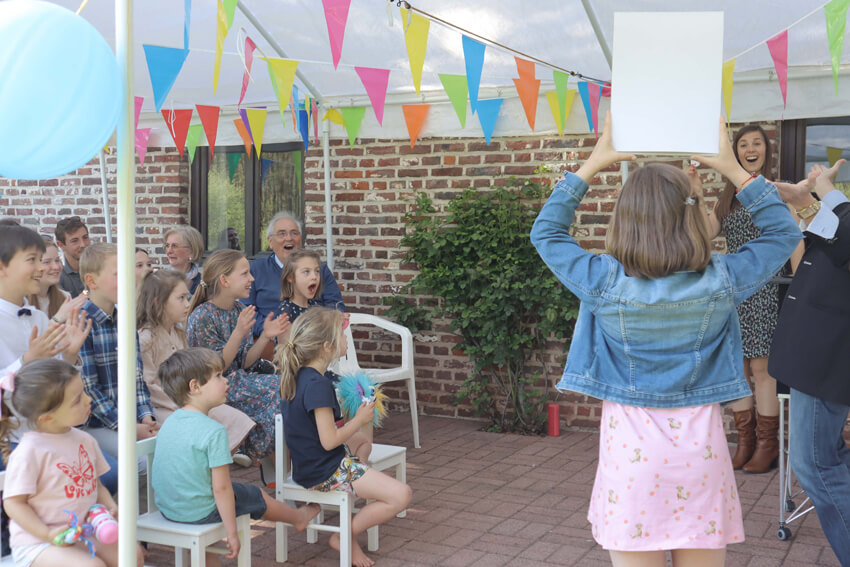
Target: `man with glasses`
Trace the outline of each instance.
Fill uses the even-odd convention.
[[[79,216],[72,216],[59,221],[55,230],[55,239],[64,256],[64,263],[59,282],[60,287],[75,297],[81,294],[85,288],[79,273],[79,264],[82,253],[90,244],[89,231]]]
[[[262,333],[263,324],[267,315],[272,312],[276,312],[281,302],[281,276],[283,263],[290,253],[302,246],[302,231],[300,221],[291,213],[283,211],[276,214],[269,223],[266,233],[268,243],[272,253],[267,257],[258,258],[251,262],[251,273],[254,278],[249,298],[243,302],[256,307],[257,315],[253,331],[255,338]],[[338,283],[326,263],[321,262],[322,294],[319,299],[321,305],[346,312]]]

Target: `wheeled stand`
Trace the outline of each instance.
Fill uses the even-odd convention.
[[[789,415],[792,410],[790,403],[790,393],[779,393],[779,444],[780,448],[779,463],[779,478],[780,490],[778,539],[783,541],[788,540],[793,536],[788,524],[801,518],[814,509],[804,491],[800,489],[795,492],[792,491],[792,473],[790,465],[791,443],[790,434],[786,440],[785,431],[785,409],[787,404]],[[800,496],[805,496],[804,500],[798,505],[794,501]]]

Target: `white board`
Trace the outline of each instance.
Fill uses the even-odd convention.
[[[614,14],[614,25],[611,105],[614,147],[619,151],[634,153],[667,153],[716,154],[718,150],[723,48],[723,12],[619,12]]]

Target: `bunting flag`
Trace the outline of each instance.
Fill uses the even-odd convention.
[[[273,160],[264,158],[261,161],[261,176],[264,180],[267,176]]]
[[[843,47],[846,23],[846,17],[850,0],[831,0],[824,8],[826,19],[827,35],[835,87],[836,97],[838,94],[838,75]]]
[[[319,112],[317,103],[314,98],[312,101],[312,119],[314,131],[315,142],[318,146],[319,143],[318,122],[318,116]]]
[[[243,102],[246,92],[250,76],[250,72],[252,67],[253,57],[253,53],[256,48],[255,44],[251,38],[246,36],[244,49],[245,63],[245,69],[243,72],[242,86],[238,103],[236,108],[241,108],[241,103]]]
[[[485,49],[485,45],[464,35],[462,39],[466,71],[470,104],[473,114],[477,112],[477,105],[479,88],[483,65]]]
[[[842,158],[843,153],[843,149],[839,148],[830,147],[826,147],[826,151],[829,167],[832,167],[838,160]]]
[[[568,80],[569,76],[567,73],[556,70],[553,70],[553,79],[557,96],[557,100],[559,107],[559,112],[558,116],[562,117],[561,128],[562,130],[565,126],[565,122],[569,113],[568,111],[567,104]]]
[[[497,98],[478,101],[478,109],[477,113],[485,138],[486,143],[489,147],[491,138],[503,99]]]
[[[216,0],[217,8],[216,46],[214,58],[213,85],[213,93],[216,94],[219,77],[224,40],[228,32],[229,27],[224,5],[221,0]]]
[[[430,104],[412,104],[410,105],[402,105],[402,109],[409,134],[411,142],[410,147],[413,148],[420,132],[424,121],[429,110]]]
[[[296,108],[299,98],[299,91],[297,86],[293,85],[292,89],[290,109],[291,110],[293,126],[293,130],[297,133],[297,128],[298,124],[296,112]]]
[[[143,47],[155,101],[155,110],[159,112],[179,73],[189,53],[189,49],[180,49],[143,44]]]
[[[165,110],[161,111],[167,127],[182,159],[188,130],[192,117],[193,109],[179,109],[177,110]]]
[[[526,117],[532,131],[534,131],[539,93],[541,81],[535,78],[535,66],[533,62],[515,57],[519,78],[513,80],[522,105],[525,111]]]
[[[242,118],[232,120],[243,142],[245,148],[246,154],[251,155],[252,141],[251,137],[246,126]]]
[[[135,148],[139,157],[140,163],[144,163],[148,143],[151,130],[151,128],[135,129]]]
[[[726,114],[727,122],[731,121],[731,108],[732,98],[733,76],[736,58],[733,58],[723,63],[722,70],[722,92]]]
[[[418,14],[412,13],[408,17],[408,10],[401,6],[402,21],[406,24],[409,19],[409,25],[404,26],[404,35],[411,73],[416,93],[420,95],[421,79],[427,47],[428,36],[430,24],[430,20]]]
[[[135,121],[134,130],[138,128],[139,120],[144,98],[139,96],[134,96],[135,114]]]
[[[187,134],[186,141],[189,153],[189,160],[190,164],[193,163],[196,147],[200,141],[203,130],[203,126],[199,124],[189,126]]]
[[[212,161],[214,154],[214,149],[217,133],[220,111],[220,106],[195,105],[202,124],[210,150],[210,160]]]
[[[361,80],[366,90],[376,117],[379,124],[382,125],[383,114],[390,70],[364,67],[354,67]]]
[[[277,98],[281,120],[285,126],[284,111],[289,102],[292,95],[294,79],[297,71],[298,61],[289,60],[277,58],[266,58],[267,66],[276,98]],[[286,96],[285,100],[282,96]]]
[[[191,0],[185,0],[184,3],[184,49],[189,50],[189,36],[191,16]]]
[[[349,9],[351,0],[322,0],[330,43],[334,68],[337,69],[340,60],[342,47]]]
[[[468,92],[467,78],[463,75],[438,74],[444,89],[451,102],[454,109],[460,121],[461,126],[465,128],[467,110]]]
[[[309,116],[306,110],[300,108],[298,116],[299,120],[298,124],[299,130],[306,151],[308,149],[309,141]]]
[[[302,183],[301,158],[301,151],[293,151],[292,156],[296,179],[296,187],[300,188]]]
[[[767,45],[774,63],[783,100],[783,105],[787,107],[787,79],[788,57],[788,31],[786,30],[766,41]]]
[[[356,138],[360,128],[365,112],[366,107],[349,107],[339,109],[343,119],[343,123],[349,138],[350,147],[353,147]]]
[[[220,0],[223,6],[226,19],[227,31],[232,27],[233,22],[236,8],[238,0]]]
[[[344,120],[339,110],[334,108],[327,111],[322,119],[322,121],[330,120],[333,123],[344,126]]]
[[[601,88],[598,84],[585,81],[578,82],[578,90],[581,96],[585,110],[589,128],[598,136],[597,125],[598,127],[598,108],[601,97]]]
[[[248,134],[249,138],[253,141],[253,136],[248,118],[247,109],[239,109],[239,113],[241,117],[244,126]]]
[[[574,89],[566,91],[562,105],[560,93],[556,91],[548,91],[545,93],[554,119],[559,136],[563,135],[565,128],[565,124],[568,117],[575,97],[578,92]]]
[[[228,171],[229,178],[229,182],[233,184],[233,179],[235,175],[236,171],[241,160],[241,154],[235,153],[227,153],[226,155]]]
[[[249,133],[256,149],[257,157],[261,157],[261,149],[267,112],[266,108],[250,108],[241,110],[246,114],[249,127]]]

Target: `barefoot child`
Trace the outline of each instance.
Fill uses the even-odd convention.
[[[665,550],[672,550],[673,566],[723,566],[726,544],[744,541],[742,517],[719,404],[751,395],[743,370],[740,326],[735,308],[779,271],[800,240],[800,233],[774,187],[760,176],[753,179],[735,158],[722,122],[719,155],[694,158],[724,174],[739,190],[737,197],[762,233],[733,254],[712,254],[702,195],[692,189],[684,172],[665,164],[649,164],[632,172],[620,193],[606,239],[608,254],[597,255],[584,251],[569,233],[576,209],[596,174],[619,161],[636,159],[612,148],[610,114],[595,149],[575,174],[567,172],[537,216],[530,238],[554,275],[582,301],[560,388],[603,399],[599,461],[588,513],[594,539],[610,553],[614,566],[666,566]]]
[[[82,541],[70,546],[53,545],[54,538],[68,528],[68,515],[64,510],[73,511],[82,522],[93,504],[102,504],[116,516],[116,505],[109,492],[97,479],[110,469],[95,439],[75,427],[84,424],[89,417],[91,400],[85,393],[80,373],[71,365],[55,359],[40,359],[26,364],[16,373],[9,373],[0,381],[3,397],[19,416],[27,420],[34,430],[24,433],[17,448],[9,454],[8,433],[13,426],[8,409],[4,409],[0,425],[3,455],[8,461],[2,505],[10,518],[11,547],[15,565],[19,567],[51,567],[57,565],[88,567],[117,566],[117,544],[108,545],[96,541],[96,555],[92,558]]]
[[[164,516],[172,521],[194,524],[222,522],[227,532],[228,558],[235,558],[241,546],[236,529],[236,516],[248,513],[254,519],[284,522],[294,525],[297,530],[303,530],[320,509],[316,504],[296,509],[272,498],[257,486],[231,482],[229,468],[232,461],[225,427],[208,416],[210,410],[223,404],[227,400],[228,381],[222,374],[224,368],[220,355],[206,348],[190,348],[176,352],[162,363],[158,372],[163,389],[179,407],[164,423],[158,435],[152,470],[152,479],[157,505]],[[206,561],[212,567],[220,565],[216,555],[208,553]]]
[[[366,556],[357,542],[357,536],[372,526],[384,523],[406,508],[413,496],[409,486],[367,466],[344,445],[367,423],[372,421],[375,403],[363,403],[353,419],[338,429],[334,423],[342,416],[332,382],[325,374],[330,363],[346,353],[347,343],[343,335],[343,313],[319,306],[307,310],[294,324],[287,342],[279,346],[276,360],[281,372],[281,407],[285,428],[286,442],[291,455],[294,481],[302,486],[319,491],[339,490],[354,494],[369,501],[352,519],[352,563],[357,567],[369,567],[375,563]],[[330,547],[339,551],[339,535],[335,534],[330,537]]]

